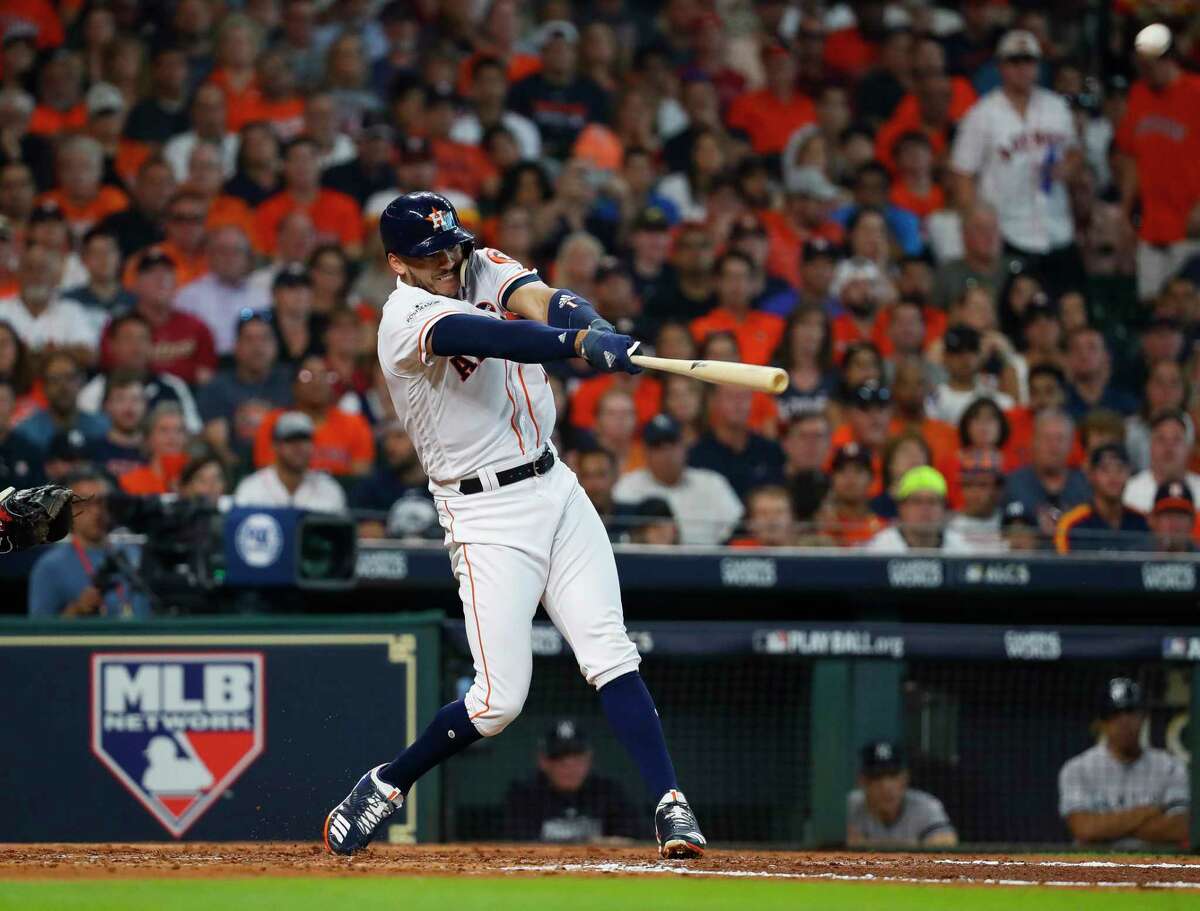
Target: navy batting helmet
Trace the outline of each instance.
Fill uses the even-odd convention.
[[[474,236],[460,225],[455,207],[444,197],[429,190],[404,194],[390,202],[380,217],[380,233],[386,253],[409,257],[430,256],[457,244],[474,244]]]

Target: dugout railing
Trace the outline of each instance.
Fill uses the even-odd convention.
[[[658,703],[680,776],[714,843],[829,847],[843,842],[846,793],[854,786],[858,748],[875,737],[902,740],[909,752],[914,784],[940,797],[966,843],[1071,847],[1057,808],[1056,780],[1060,764],[1095,741],[1090,721],[1101,684],[1113,674],[1132,675],[1143,684],[1149,701],[1148,741],[1188,761],[1193,804],[1200,798],[1196,730],[1186,722],[1200,695],[1200,627],[734,621],[644,622],[630,619],[629,631],[644,655],[642,670]],[[0,732],[0,841],[316,840],[324,813],[369,762],[385,760],[470,683],[471,669],[461,619],[428,613],[389,616],[188,618],[139,623],[80,620],[0,623],[0,686],[6,696]],[[581,678],[567,645],[552,627],[539,622],[534,628],[534,679],[524,713],[500,737],[481,742],[420,782],[409,807],[387,834],[393,841],[499,840],[510,831],[505,798],[513,784],[533,775],[540,738],[554,721],[568,717],[591,736],[597,771],[619,782],[635,808],[635,836],[649,838],[639,776],[609,733],[595,695]],[[184,734],[214,782],[190,795],[165,792],[147,774],[153,724]],[[43,812],[61,798],[62,781],[87,797],[66,813]],[[231,665],[244,701],[219,688]],[[1192,816],[1192,845],[1200,844],[1196,815]]]
[[[630,632],[644,652],[642,671],[653,691],[682,782],[715,842],[834,847],[844,842],[846,795],[854,788],[859,747],[873,739],[898,740],[908,752],[913,784],[941,798],[964,844],[1071,849],[1070,835],[1058,812],[1057,776],[1063,762],[1097,742],[1094,721],[1103,685],[1113,676],[1133,676],[1144,686],[1149,708],[1144,740],[1190,763],[1198,739],[1186,722],[1200,691],[1200,629],[909,624],[788,624],[731,622],[630,624]],[[570,719],[590,736],[597,772],[618,781],[635,803],[644,801],[636,771],[609,735],[597,701],[581,679],[561,636],[547,624],[536,629],[534,679],[524,713],[503,735],[449,765],[445,777],[445,836],[453,840],[492,840],[497,832],[530,829],[507,818],[521,809],[505,799],[514,783],[531,779],[540,740],[557,719]],[[469,674],[461,625],[447,622],[447,687],[462,689]],[[1190,765],[1192,797],[1200,794],[1200,777]],[[1199,833],[1193,816],[1192,844]]]

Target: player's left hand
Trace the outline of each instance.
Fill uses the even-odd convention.
[[[640,374],[643,370],[631,361],[631,355],[638,353],[641,344],[629,336],[613,332],[590,330],[584,336],[581,347],[582,356],[593,368],[606,373],[625,372],[631,374]]]

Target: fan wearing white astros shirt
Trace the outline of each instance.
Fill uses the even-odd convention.
[[[1075,287],[1082,276],[1082,261],[1074,241],[1074,228],[1066,185],[1084,162],[1070,109],[1063,96],[1036,85],[1042,52],[1035,35],[1025,30],[1007,32],[996,49],[1002,85],[980,98],[960,122],[951,155],[952,183],[958,208],[965,212],[979,195],[996,209],[1005,245],[1057,293]]]
[[[598,691],[605,716],[641,772],[653,801],[656,832],[662,857],[701,856],[707,843],[677,782],[655,705],[638,671],[641,658],[626,631],[615,561],[604,525],[570,468],[561,462],[549,438],[556,419],[553,396],[542,363],[580,356],[600,372],[641,372],[631,359],[637,344],[600,317],[587,301],[567,290],[548,287],[531,271],[495,249],[477,249],[450,202],[431,191],[398,196],[381,214],[380,229],[389,265],[399,278],[384,307],[379,328],[378,355],[393,403],[416,449],[436,503],[464,609],[465,628],[475,668],[475,680],[464,697],[443,707],[423,733],[391,762],[371,768],[325,819],[324,842],[330,853],[351,854],[366,847],[421,775],[483,737],[497,736],[522,711],[532,676],[532,620],[540,602],[569,645],[586,680]]]

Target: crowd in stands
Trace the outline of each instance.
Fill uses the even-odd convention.
[[[660,356],[779,364],[791,382],[779,398],[666,374],[590,375],[578,359],[549,365],[560,417],[553,439],[617,539],[653,544],[864,547],[872,551],[1118,548],[1192,551],[1200,489],[1200,291],[1200,32],[1185,18],[1161,58],[1135,55],[1131,36],[1156,14],[1155,4],[991,0],[821,3],[814,0],[623,0],[453,3],[446,0],[175,0],[170,3],[0,0],[0,489],[94,470],[125,491],[356,512],[362,536],[441,537],[424,476],[376,365],[375,324],[395,280],[382,253],[377,216],[396,194],[422,188],[445,194],[477,238],[578,294]]]

